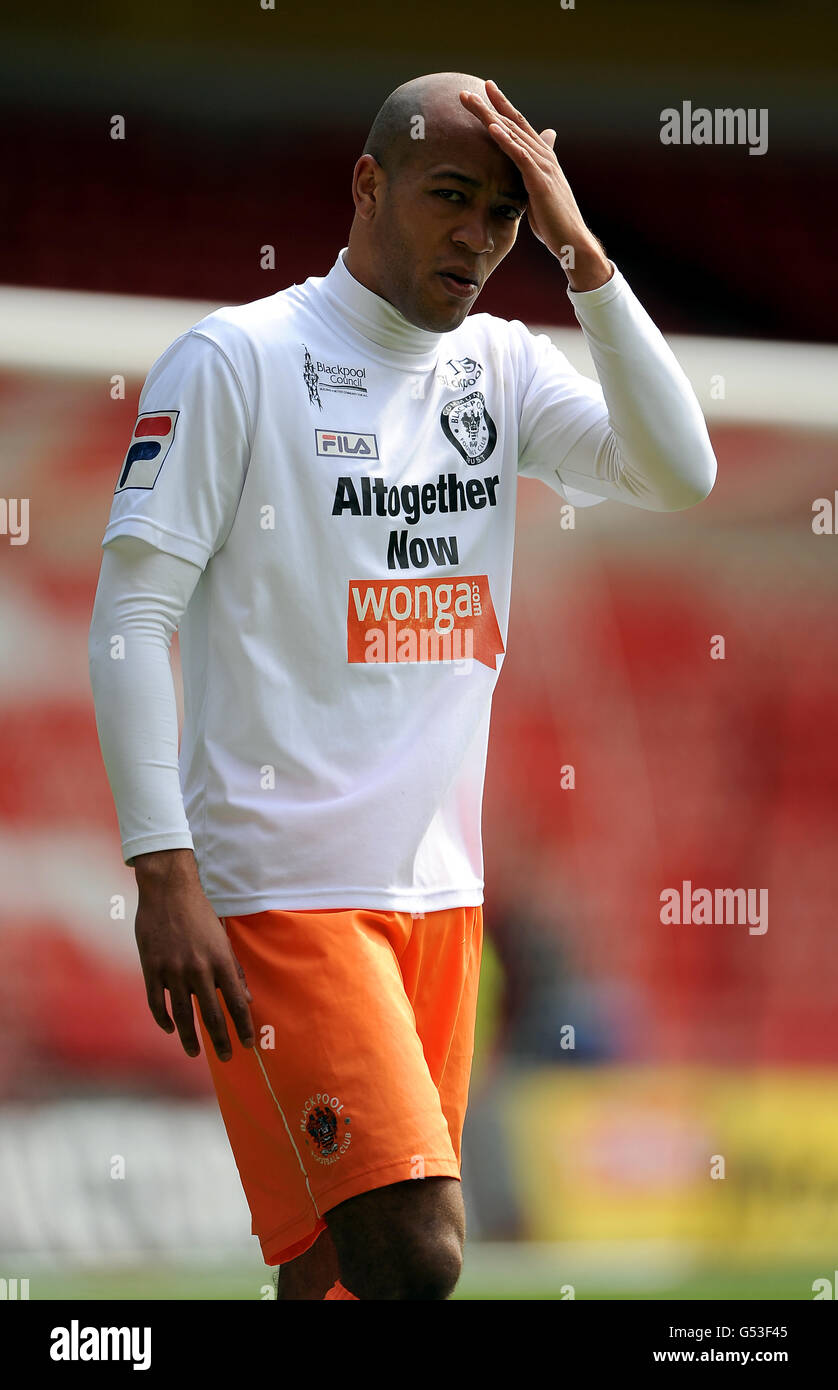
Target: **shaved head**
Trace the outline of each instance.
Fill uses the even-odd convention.
[[[486,124],[463,104],[460,92],[476,93],[489,103],[484,79],[468,73],[446,72],[422,75],[397,87],[387,98],[375,118],[353,174],[355,216],[350,230],[346,266],[359,282],[395,306],[410,323],[432,332],[452,331],[463,321],[489,275],[513,246],[528,196],[518,168],[489,131]]]
[[[454,72],[444,72],[421,76],[402,84],[389,95],[379,110],[370,129],[363,152],[372,156],[382,168],[394,174],[425,148],[423,141],[430,140],[437,141],[456,137],[457,131],[473,125],[473,119],[459,101],[459,92],[463,90],[476,92],[486,98],[485,80],[473,75]]]

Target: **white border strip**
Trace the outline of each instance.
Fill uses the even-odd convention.
[[[0,367],[11,370],[101,378],[106,386],[117,373],[130,380],[143,380],[153,362],[173,340],[218,306],[206,302],[0,286]],[[671,335],[668,339],[697,394],[708,421],[773,424],[838,430],[838,346],[684,335]],[[546,333],[584,375],[596,376],[581,330],[534,327]]]

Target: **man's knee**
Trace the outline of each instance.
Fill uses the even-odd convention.
[[[460,1278],[463,1264],[463,1250],[461,1242],[453,1228],[444,1228],[433,1239],[425,1232],[418,1243],[408,1241],[404,1243],[399,1264],[402,1282],[399,1297],[405,1299],[444,1300],[451,1296]]]
[[[342,1282],[360,1299],[441,1300],[449,1298],[460,1277],[463,1260],[464,1222],[460,1185],[454,1179],[403,1183],[366,1193],[339,1206],[327,1218],[339,1254]]]
[[[455,1230],[445,1223],[434,1226],[423,1225],[418,1231],[408,1221],[394,1224],[367,1247],[352,1247],[341,1260],[342,1280],[360,1298],[407,1300],[444,1300],[450,1297],[460,1277],[463,1259],[461,1242]]]

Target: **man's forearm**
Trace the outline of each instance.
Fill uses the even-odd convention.
[[[90,674],[100,745],[119,820],[123,857],[129,866],[142,858],[146,875],[159,869],[156,852],[177,852],[193,861],[192,838],[184,808],[179,776],[177,703],[169,657],[170,639],[188,597],[189,588],[201,574],[199,568],[134,541],[138,552],[118,541],[105,552],[91,625],[89,645]]]
[[[585,334],[609,412],[599,431],[593,431],[562,463],[558,474],[565,483],[652,510],[678,510],[698,503],[710,492],[716,478],[716,462],[703,414],[691,386],[667,342],[616,268],[609,280],[589,293],[568,290],[576,316]],[[589,488],[595,478],[598,486]]]

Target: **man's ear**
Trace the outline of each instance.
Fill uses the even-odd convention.
[[[364,154],[358,160],[354,168],[352,190],[357,215],[366,220],[372,220],[377,209],[377,200],[386,179],[384,171],[372,155]]]

